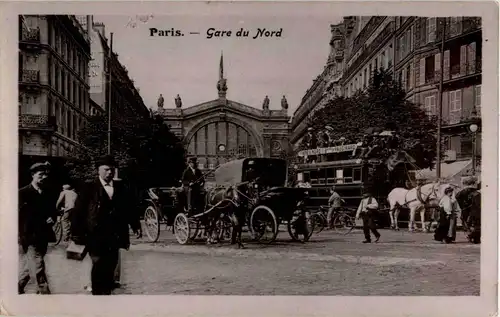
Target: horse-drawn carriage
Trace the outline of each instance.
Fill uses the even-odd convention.
[[[246,225],[254,240],[265,243],[272,243],[279,234],[279,225],[286,222],[288,231],[293,240],[307,241],[312,233],[311,223],[308,219],[305,204],[307,197],[307,189],[285,187],[287,180],[287,164],[285,160],[266,158],[247,158],[231,161],[221,165],[213,172],[215,180],[215,187],[202,192],[198,199],[203,201],[196,210],[187,210],[182,188],[158,188],[149,190],[150,195],[156,195],[149,200],[150,205],[146,208],[145,219],[147,234],[151,241],[157,241],[159,234],[159,226],[161,222],[173,226],[173,231],[179,243],[184,244],[193,240],[200,231],[205,231],[209,238],[220,240],[230,236],[233,244],[237,238],[241,243],[241,236],[242,228]]]

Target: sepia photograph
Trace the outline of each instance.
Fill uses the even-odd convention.
[[[228,3],[205,7],[200,3],[174,14],[177,3],[164,7],[160,10],[73,10],[74,14],[35,14],[25,9],[9,15],[9,39],[17,39],[9,68],[12,84],[0,92],[18,98],[17,129],[13,118],[9,137],[12,161],[9,174],[2,173],[2,190],[16,196],[8,216],[12,239],[2,245],[2,255],[8,247],[11,281],[2,283],[2,292],[21,302],[23,297],[42,302],[60,294],[107,300],[125,295],[188,295],[184,309],[189,310],[189,297],[238,295],[243,297],[319,296],[329,302],[328,296],[364,296],[348,305],[363,306],[364,298],[380,296],[437,298],[422,309],[442,315],[458,307],[444,307],[439,298],[467,298],[484,307],[477,311],[494,313],[496,298],[497,236],[498,112],[496,68],[498,64],[497,17],[488,21],[477,10],[468,12],[407,10],[402,15],[368,15],[369,10],[338,11],[322,5],[287,4],[293,15],[276,3],[246,4],[253,9],[246,12],[243,5]],[[393,298],[391,314],[412,314]],[[48,312],[80,315],[84,312],[55,310],[55,305]],[[298,315],[312,315],[303,305]],[[354,307],[344,313],[351,315],[363,307]],[[108,307],[102,313],[114,312]]]

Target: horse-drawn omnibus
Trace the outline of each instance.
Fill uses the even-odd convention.
[[[344,201],[344,206],[351,209],[357,208],[365,191],[369,190],[380,204],[380,211],[378,219],[379,226],[384,227],[391,224],[388,211],[387,195],[393,187],[405,187],[405,183],[410,180],[403,163],[391,172],[389,172],[386,162],[378,159],[368,159],[356,158],[355,154],[361,144],[349,144],[325,148],[320,148],[309,150],[303,150],[298,153],[299,159],[310,162],[295,164],[298,181],[308,182],[312,186],[309,190],[310,198],[308,208],[315,209],[328,204],[331,186],[335,186],[335,190]],[[308,159],[313,156],[313,161]]]

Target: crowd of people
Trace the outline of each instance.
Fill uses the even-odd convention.
[[[317,134],[312,127],[309,127],[307,133],[303,139],[302,147],[309,150],[313,149],[338,146],[349,144],[361,143],[359,147],[351,153],[351,158],[388,157],[396,152],[400,146],[400,137],[388,131],[380,133],[376,131],[370,131],[364,135],[361,140],[353,140],[343,137],[336,139],[333,138],[332,133],[333,129],[331,127],[327,126],[324,131],[319,131]],[[311,156],[307,160],[311,162],[317,157]]]

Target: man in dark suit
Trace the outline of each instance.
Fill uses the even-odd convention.
[[[182,181],[187,198],[188,209],[191,213],[193,206],[196,210],[200,205],[201,191],[204,185],[204,180],[202,172],[198,169],[196,165],[197,161],[196,157],[193,157],[188,160],[188,166],[183,173],[182,177]]]
[[[50,163],[35,163],[30,169],[32,177],[32,182],[19,190],[19,205],[18,232],[20,255],[20,261],[21,267],[18,284],[18,293],[23,295],[25,287],[30,279],[30,261],[34,262],[36,274],[36,279],[38,287],[37,294],[50,294],[45,268],[44,256],[46,255],[49,242],[55,241],[55,235],[52,229],[53,225],[57,219],[56,205],[57,197],[57,193],[49,190],[47,184],[47,179],[50,169]]]
[[[114,275],[119,257],[119,249],[129,249],[130,244],[129,233],[129,224],[137,234],[140,229],[140,222],[132,207],[133,206],[124,184],[119,181],[113,180],[116,164],[113,158],[109,155],[100,158],[96,165],[98,169],[98,178],[86,185],[77,204],[77,217],[73,231],[74,235],[73,240],[79,244],[85,244],[92,260],[91,281],[92,295],[110,295],[115,286]]]

